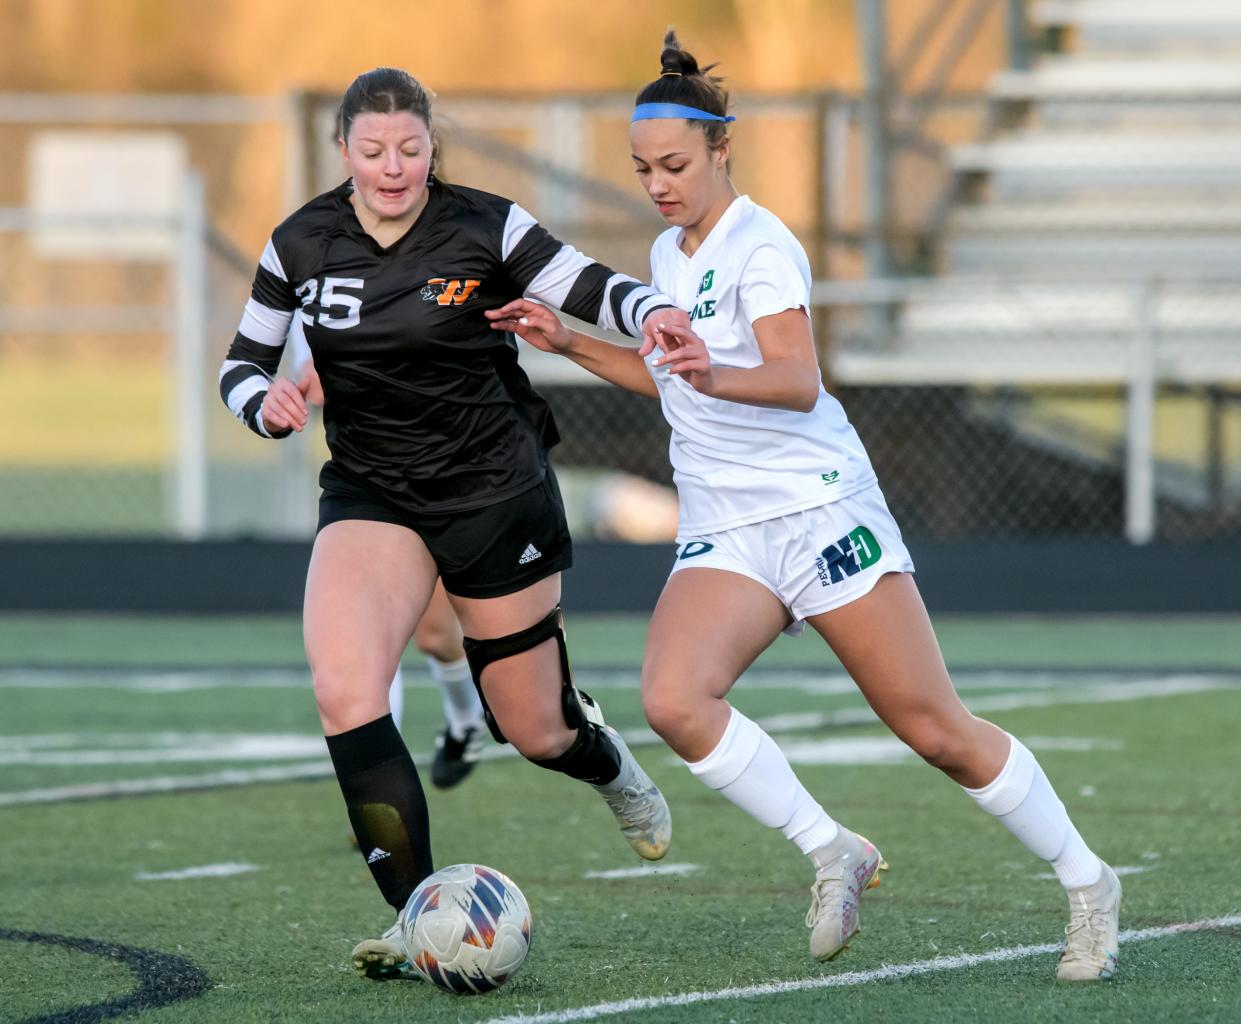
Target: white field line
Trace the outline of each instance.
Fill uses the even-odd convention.
[[[74,736],[74,742],[47,743],[47,737],[29,737],[33,742],[23,747],[20,736],[0,737],[0,765],[44,765],[65,766],[170,763],[270,761],[296,761],[326,755],[323,736],[274,733],[175,733],[125,734],[93,733]],[[82,750],[82,742],[95,745]],[[47,749],[53,746],[72,749]]]
[[[1109,865],[1117,876],[1124,876],[1145,873],[1156,869],[1152,865],[1138,866]],[[1040,880],[1055,880],[1059,877],[1053,872],[1041,873],[1031,876],[1032,878]]]
[[[284,766],[220,771],[198,775],[183,775],[114,781],[0,793],[0,806],[116,797],[329,777],[333,773],[326,760]],[[1231,689],[1241,686],[1241,678],[1204,675],[1187,675],[1111,682],[1047,691],[1024,691],[980,697],[967,702],[972,711],[1005,711],[1067,704],[1120,702]],[[758,723],[771,734],[820,729],[839,725],[873,725],[879,721],[870,707],[838,709],[834,711],[772,715],[757,718]],[[623,730],[623,736],[630,745],[658,745],[661,741],[648,729]],[[484,749],[482,760],[502,759],[516,756],[512,748],[495,746]],[[426,758],[414,758],[417,764],[424,765]]]
[[[133,876],[135,880],[146,881],[179,880],[212,877],[224,877],[258,871],[258,866],[241,862],[228,862],[154,873],[138,872]]]
[[[972,712],[994,712],[1075,704],[1110,703],[1236,689],[1241,686],[1241,678],[1200,675],[1184,675],[1097,683],[1053,690],[1018,691],[968,699],[966,703]],[[869,707],[855,707],[826,712],[806,712],[779,714],[757,718],[758,723],[768,732],[809,731],[838,725],[861,725],[877,723],[877,717]]]
[[[326,778],[332,777],[333,771],[330,762],[317,760],[300,764],[244,770],[225,770],[197,775],[166,776],[74,785],[0,793],[0,806],[47,803],[153,794],[254,784]]]
[[[120,670],[116,669],[0,668],[0,689],[97,689],[171,694],[202,690],[241,689],[281,689],[310,691],[309,674],[288,668],[257,669],[199,668],[176,671]],[[1074,685],[1118,682],[1118,673],[1086,670],[1071,673],[1017,670],[963,670],[953,674],[958,691],[1012,689],[1017,678],[1021,689],[1061,690]],[[739,684],[745,689],[798,691],[814,695],[847,695],[857,692],[854,682],[841,671],[762,668],[747,672]],[[587,667],[574,670],[583,688],[606,690],[637,690],[639,679],[638,670],[591,669]],[[407,669],[404,674],[405,687],[416,690],[437,690],[436,684],[424,672]],[[1223,670],[1210,676],[1241,685],[1239,675]]]
[[[642,1011],[731,1000],[742,1000],[793,992],[842,987],[850,987],[932,973],[963,969],[985,964],[1011,961],[1060,951],[1062,943],[1049,943],[996,949],[982,954],[963,954],[834,975],[715,990],[630,999],[575,1008],[527,1015],[521,1013],[486,1019],[479,1024],[565,1024]],[[1122,944],[1151,940],[1187,933],[1232,927],[1241,924],[1241,914],[1224,917],[1122,932],[1118,938]]]
[[[244,769],[228,769],[200,774],[184,774],[80,784],[6,792],[0,792],[0,807],[31,804],[53,803],[158,794],[282,782],[314,780],[333,777],[334,773],[330,761],[320,759],[287,765]],[[479,759],[486,761],[518,757],[512,746],[497,746],[484,748]],[[649,730],[625,732],[625,738],[630,745],[654,745],[662,742]],[[431,760],[428,755],[414,756],[415,764],[421,769],[427,768]]]
[[[692,864],[673,863],[671,864],[654,864],[630,868],[593,871],[586,872],[583,877],[587,879],[624,879],[673,875],[684,876],[702,870],[702,865]]]
[[[810,739],[778,734],[774,736],[788,760],[795,765],[843,765],[898,764],[909,761],[918,762],[918,756],[896,736],[838,736]],[[1124,745],[1112,738],[1027,736],[1022,735],[1022,743],[1032,750],[1062,750],[1076,752],[1088,752],[1096,750],[1120,751]],[[679,763],[674,754],[672,760]]]

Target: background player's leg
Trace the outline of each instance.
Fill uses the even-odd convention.
[[[484,728],[483,711],[464,651],[462,629],[441,582],[437,582],[431,600],[414,633],[414,646],[426,657],[429,673],[440,691],[445,723],[437,738],[431,770],[432,781],[437,787],[448,788],[462,781],[472,770],[480,754]]]
[[[404,687],[402,670],[399,663],[390,682],[388,696],[389,712],[396,727],[399,731],[402,725],[404,704]]]
[[[505,738],[530,762],[592,785],[610,806],[632,848],[647,860],[663,857],[670,840],[670,817],[664,799],[614,729],[587,721],[571,726],[567,720],[564,699],[565,680],[558,640],[554,635],[527,650],[490,662],[481,671],[480,684],[489,708]],[[511,637],[540,623],[560,604],[560,576],[557,572],[516,593],[484,600],[449,595],[466,635],[474,642]]]
[[[386,523],[349,520],[328,524],[316,538],[308,574],[304,614],[305,639],[319,711],[336,772],[360,848],[385,899],[399,911],[418,882],[433,870],[425,799],[415,767],[389,713],[388,694],[394,672],[409,637],[428,600],[437,571],[421,539],[409,529]]]
[[[1101,898],[1108,903],[1110,963],[1099,962],[1092,976],[1109,976],[1114,966],[1116,913],[1119,903],[1119,884],[1112,873],[1085,844],[1036,759],[1021,743],[999,728],[970,714],[957,696],[945,666],[932,626],[911,574],[893,573],[883,576],[870,593],[845,606],[808,620],[829,644],[879,717],[913,750],[966,789],[979,805],[997,818],[1033,853],[1050,862],[1075,907],[1084,892],[1095,898],[1094,889],[1102,886]]]

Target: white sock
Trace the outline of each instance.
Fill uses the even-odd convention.
[[[983,809],[994,816],[1030,850],[1041,858],[1050,862],[1062,885],[1067,889],[1093,884],[1101,875],[1101,861],[1087,846],[1067,815],[1067,811],[1032,753],[1010,734],[1010,753],[1004,766],[994,781],[979,789],[964,789]]]
[[[455,661],[443,662],[428,655],[427,662],[431,676],[440,689],[445,720],[454,738],[463,740],[466,728],[478,728],[483,718],[483,709],[473,682],[467,658],[463,657]]]
[[[403,693],[403,681],[401,669],[398,665],[390,686],[389,697],[390,712],[394,723],[399,731],[401,726],[404,700]]]
[[[780,830],[806,854],[832,841],[839,827],[800,783],[780,748],[758,725],[733,708],[724,734],[714,750],[703,760],[685,764],[695,776],[763,824]]]

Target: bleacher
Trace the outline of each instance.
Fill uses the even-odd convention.
[[[1040,58],[1027,70],[1009,70],[996,75],[989,88],[999,127],[983,141],[955,146],[949,156],[960,185],[938,252],[935,277],[907,285],[886,338],[865,326],[840,332],[834,364],[842,379],[1051,382],[1075,377],[1123,383],[1131,371],[1134,338],[1144,332],[1156,349],[1156,373],[1179,382],[1241,380],[1241,306],[1230,278],[1241,276],[1241,1],[1216,0],[1045,0],[1028,6],[1034,30],[1060,39],[1060,51]]]

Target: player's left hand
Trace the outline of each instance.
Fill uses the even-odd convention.
[[[657,348],[666,353],[680,344],[673,332],[665,331],[664,327],[679,327],[689,330],[691,326],[689,314],[678,307],[665,307],[653,311],[646,316],[643,323],[643,341],[638,351],[640,356],[644,358]]]
[[[705,341],[687,325],[668,323],[661,324],[660,330],[672,343],[652,365],[680,376],[696,390],[705,394],[711,394],[714,387],[714,379],[710,357]]]

